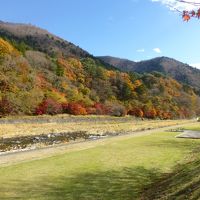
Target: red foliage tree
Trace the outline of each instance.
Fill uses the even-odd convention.
[[[62,105],[55,101],[55,100],[48,98],[50,99],[46,99],[41,103],[39,105],[36,109],[35,112],[36,115],[48,114],[52,115],[62,113]]]
[[[9,101],[5,98],[1,98],[3,99],[0,101],[0,117],[5,116],[12,113],[13,111],[13,107]]]
[[[99,115],[106,115],[110,113],[110,109],[104,105],[100,103],[96,103],[95,102],[94,107],[96,110],[96,114]]]
[[[157,115],[157,113],[155,109],[156,108],[148,108],[150,109],[146,109],[144,115],[146,118],[154,119]]]
[[[68,113],[68,105],[70,104],[66,103],[63,103],[61,104],[62,108],[62,112],[64,113]]]

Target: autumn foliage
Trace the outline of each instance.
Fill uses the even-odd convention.
[[[182,13],[182,17],[184,21],[188,21],[192,18],[196,18],[199,19],[200,17],[200,3],[187,1],[181,0],[177,1],[185,4],[189,4],[192,5],[198,9],[194,10],[189,10],[191,11],[187,10],[184,10]]]
[[[200,9],[196,10],[198,11],[191,10],[193,11],[183,11],[183,12],[182,16],[184,21],[188,21],[193,17],[194,18],[198,18],[199,20],[200,16]]]
[[[74,115],[87,115],[87,112],[85,107],[79,103],[77,103],[71,102],[73,103],[69,103],[65,111],[67,113]]]
[[[128,114],[131,115],[141,118],[143,118],[144,114],[143,110],[142,109],[137,107],[137,108],[132,109],[128,111]]]
[[[42,104],[41,102],[37,108],[36,107],[35,114],[38,115],[48,114],[52,115],[62,113],[62,105],[52,99],[46,99],[42,101]]]
[[[109,113],[109,108],[104,105],[100,103],[95,103],[93,107],[95,111],[93,114],[101,115],[105,115]]]
[[[1,38],[0,39],[0,58],[1,58],[7,54],[14,52],[14,47],[9,43]]]
[[[7,97],[3,97],[0,102],[0,117],[5,116],[12,113],[13,109],[13,107],[10,102],[5,98]]]
[[[39,115],[48,114],[52,115],[64,113],[74,115],[109,115],[119,117],[129,115],[141,118],[157,119],[171,119],[191,117],[200,113],[199,109],[200,105],[200,98],[191,87],[182,84],[173,79],[160,74],[152,73],[141,74],[121,72],[114,69],[109,69],[97,59],[92,57],[86,57],[80,58],[60,55],[52,57],[43,52],[31,50],[26,50],[26,48],[16,48],[7,40],[0,38],[0,116],[24,114],[33,115]]]

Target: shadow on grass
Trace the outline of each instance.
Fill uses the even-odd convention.
[[[144,200],[155,199],[153,200],[160,199],[170,200],[181,199],[179,200],[185,199],[196,200],[200,199],[200,160],[197,156],[196,160],[190,162],[183,165],[176,166],[173,171],[173,172],[163,176],[162,178],[154,183],[147,189],[143,193],[141,199]]]
[[[143,199],[148,200],[161,199],[161,198],[170,200],[177,199],[188,199],[192,194],[195,199],[199,199],[196,197],[200,197],[200,188],[199,190],[200,179],[198,179],[200,172],[200,161],[198,160],[180,166],[176,166],[171,174],[165,175],[160,173],[159,169],[147,169],[142,166],[122,168],[118,171],[114,170],[109,170],[89,171],[89,169],[81,169],[81,173],[74,174],[59,176],[53,173],[49,175],[33,174],[32,179],[28,181],[26,177],[20,177],[20,180],[15,180],[9,177],[9,179],[2,184],[0,188],[0,200],[16,199],[25,200],[71,200],[128,200]],[[184,151],[188,151],[196,149],[196,153],[194,154],[197,158],[199,148],[197,151],[198,143],[191,143],[191,140],[186,141],[181,139],[174,140],[164,140],[152,142],[149,142],[148,146],[158,146],[165,149],[170,148],[174,149],[175,154],[177,149]],[[150,150],[148,154],[152,154]]]
[[[148,185],[154,181],[160,173],[155,169],[147,170],[142,167],[137,167],[135,168],[125,168],[119,171],[94,172],[88,173],[81,173],[77,175],[70,177],[62,176],[64,177],[53,177],[53,176],[32,182],[22,182],[22,183],[18,180],[9,181],[8,185],[4,188],[0,188],[0,200],[11,199],[37,199],[60,200],[114,200],[130,200],[137,199],[145,185]],[[15,194],[12,196],[10,195]]]

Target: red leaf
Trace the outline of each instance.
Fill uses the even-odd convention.
[[[199,20],[200,16],[200,10],[199,8],[196,14],[196,15]]]
[[[194,10],[193,9],[190,13],[191,17],[194,17],[196,14]]]

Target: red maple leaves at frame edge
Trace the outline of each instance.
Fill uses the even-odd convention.
[[[186,10],[182,11],[182,17],[184,21],[188,21],[187,22],[192,18],[198,18],[199,20],[200,16],[200,8],[196,9],[198,10],[192,10],[190,11]],[[196,7],[200,7],[200,3],[198,2],[191,2],[183,0],[177,0],[177,2],[188,4],[192,5]],[[177,10],[177,11],[181,12],[181,11]]]
[[[188,11],[184,10],[182,16],[182,17],[184,21],[188,21],[192,18],[190,17],[195,17],[199,19],[200,17],[200,7],[197,11],[191,10],[193,11]]]

